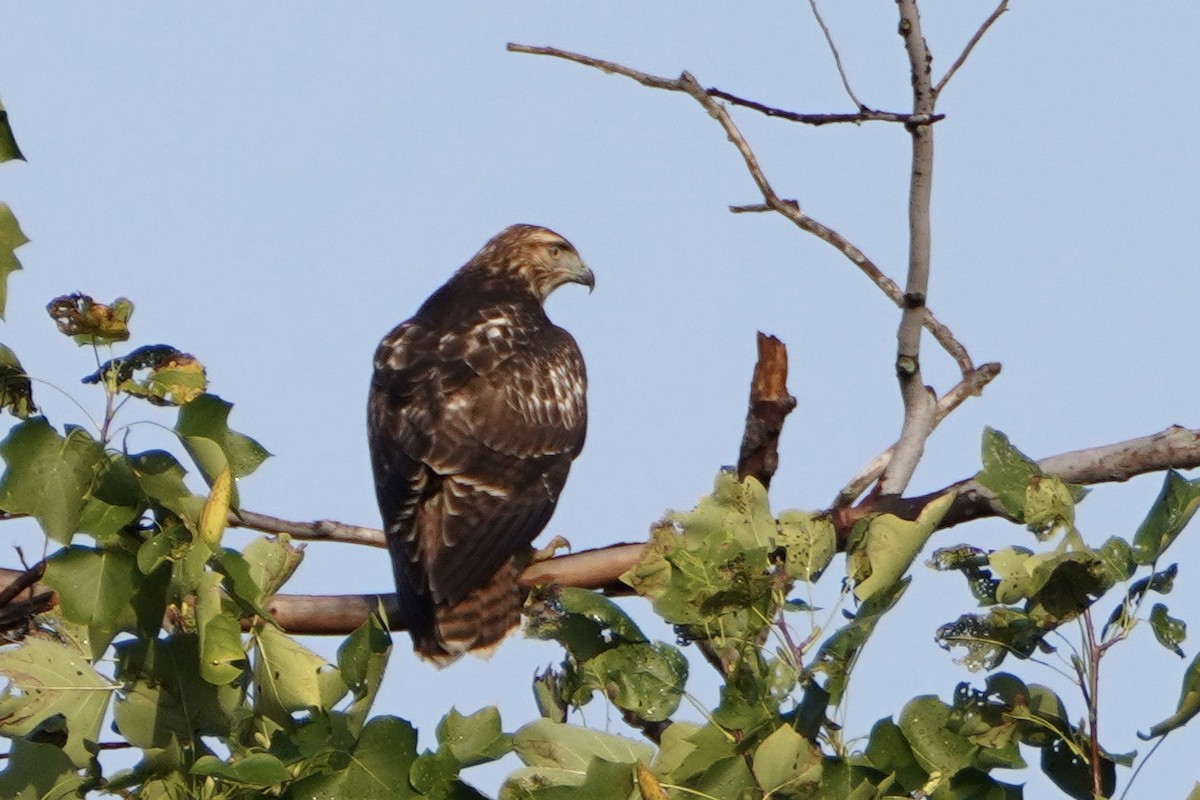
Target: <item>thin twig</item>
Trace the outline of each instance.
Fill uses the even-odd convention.
[[[956,72],[963,66],[975,47],[990,28],[1007,9],[1009,0],[1001,0],[998,6],[976,31],[955,61],[933,89],[933,95],[938,96]]]
[[[990,362],[973,370],[954,387],[940,398],[937,403],[934,424],[939,424],[969,397],[978,396],[989,383],[1000,374],[1001,367],[1000,363]],[[892,459],[896,448],[895,443],[875,457],[854,476],[838,494],[832,506],[835,508],[848,506],[860,497],[879,477]]]
[[[763,114],[767,116],[814,126],[841,123],[857,124],[876,121],[912,125],[927,125],[939,121],[942,117],[916,118],[909,114],[881,111],[862,107],[857,113],[803,113],[782,109],[744,98],[714,87],[703,89],[708,95]],[[551,47],[508,43],[507,50],[511,52],[555,57],[595,68],[609,74],[619,74],[632,79],[647,87],[682,92],[678,80],[656,76],[627,67],[617,63]]]
[[[246,510],[231,510],[226,523],[231,527],[244,528],[275,534],[285,533],[295,538],[312,541],[324,541],[339,542],[385,548],[386,542],[383,532],[378,529],[352,525],[326,520],[311,522],[296,522]]]
[[[815,0],[809,0],[810,5],[813,15],[825,38],[831,52],[844,88],[855,106],[861,110],[867,110],[865,105],[858,98],[851,87],[837,48],[830,31],[823,19],[819,11]]]
[[[839,233],[805,214],[794,200],[780,198],[769,184],[752,150],[725,109],[713,97],[734,101],[728,96],[702,88],[687,71],[677,79],[655,76],[612,62],[552,47],[540,47],[510,43],[507,49],[512,52],[551,56],[629,78],[647,87],[687,93],[698,101],[721,125],[742,156],[765,201],[762,206],[735,206],[736,211],[755,211],[770,210],[781,214],[803,230],[831,245],[855,265],[898,306],[904,307],[904,292],[871,259]],[[954,337],[951,331],[925,307],[920,312],[921,322],[947,352],[955,359],[964,375],[974,368],[965,348]],[[935,119],[930,115],[909,115],[903,118],[910,128],[924,128]]]

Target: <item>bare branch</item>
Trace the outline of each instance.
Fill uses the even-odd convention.
[[[912,144],[909,203],[909,256],[902,314],[897,334],[897,353],[896,370],[904,406],[904,421],[893,455],[880,480],[880,489],[884,494],[898,495],[903,493],[924,451],[924,444],[936,424],[936,395],[923,381],[920,362],[921,333],[929,280],[931,253],[931,220],[930,216],[933,161],[933,126],[909,126]],[[923,38],[916,0],[897,0],[901,18],[899,29],[909,58],[912,81],[914,115],[932,115],[936,100],[931,84],[930,69],[931,56]]]
[[[861,110],[866,110],[866,106],[858,98],[851,87],[837,48],[830,32],[819,11],[815,0],[809,0],[810,5],[813,15],[825,38],[833,57],[844,88],[855,106]]]
[[[357,526],[326,520],[305,523],[286,520],[247,510],[231,510],[227,522],[230,527],[246,528],[272,534],[286,533],[297,539],[313,541],[330,541],[364,545],[382,548],[387,547],[384,533],[378,529]]]
[[[972,371],[960,382],[938,400],[935,416],[935,427],[968,398],[981,394],[983,388],[999,375],[1002,367],[999,363],[992,362],[980,366]],[[895,444],[876,456],[853,477],[839,493],[833,504],[834,508],[849,506],[878,479],[891,460],[896,448]]]
[[[785,418],[796,406],[796,398],[789,393],[787,386],[788,363],[786,346],[775,337],[758,332],[757,337],[758,356],[751,383],[750,397],[744,434],[737,465],[739,480],[752,475],[765,487],[769,487],[771,479],[778,467],[778,442]]]
[[[1009,0],[1001,0],[998,6],[973,35],[958,57],[933,89],[934,96],[938,96],[953,76],[962,66],[966,61],[975,47],[990,28],[1007,10]]]
[[[552,56],[630,78],[647,87],[687,93],[699,102],[721,125],[742,156],[765,201],[762,205],[731,207],[734,212],[756,212],[770,210],[781,214],[800,228],[834,247],[856,266],[899,307],[904,308],[904,292],[871,259],[839,233],[804,213],[796,201],[778,197],[767,180],[752,150],[725,109],[713,97],[718,97],[735,102],[727,95],[704,89],[686,71],[678,80],[651,75],[619,64],[556,48],[540,47],[510,43],[507,48],[513,52]],[[955,359],[964,375],[975,368],[966,350],[955,338],[949,328],[936,319],[926,307],[920,310],[920,321],[946,351]],[[929,114],[904,117],[909,128],[928,128],[935,117]],[[745,101],[741,102],[748,107],[754,107]]]
[[[855,113],[804,113],[785,110],[770,106],[712,87],[704,90],[708,95],[763,114],[767,116],[815,126],[839,123],[857,124],[876,121],[914,125],[928,125],[938,121],[944,117],[916,118],[908,114],[881,111],[862,107]],[[656,76],[630,68],[620,64],[557,48],[509,43],[506,49],[511,52],[555,57],[595,68],[609,74],[618,74],[630,78],[647,87],[675,91],[684,91],[679,80]]]

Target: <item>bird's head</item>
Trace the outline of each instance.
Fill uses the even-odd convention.
[[[594,289],[594,274],[583,261],[574,246],[563,237],[547,228],[525,224],[517,224],[509,227],[491,239],[464,269],[479,269],[492,277],[522,282],[542,303],[557,288],[567,283],[578,283]]]

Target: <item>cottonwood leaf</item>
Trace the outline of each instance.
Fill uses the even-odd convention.
[[[233,614],[225,609],[220,590],[222,576],[214,572],[206,572],[200,577],[196,590],[196,621],[200,647],[200,676],[213,685],[222,686],[230,684],[241,676],[246,659],[242,645],[240,624]]]
[[[1140,565],[1152,565],[1174,541],[1190,521],[1200,506],[1200,479],[1189,481],[1173,470],[1168,470],[1163,486],[1149,513],[1136,532],[1133,541],[1133,560]]]
[[[289,722],[292,712],[316,709],[328,712],[349,691],[337,668],[329,664],[321,657],[273,626],[260,626],[254,634],[254,657],[253,677],[257,687],[256,700],[258,711],[282,723]]]
[[[759,785],[768,795],[800,793],[816,787],[820,781],[823,763],[821,751],[789,725],[784,724],[763,740],[755,751],[752,762],[752,771]]]
[[[789,577],[807,582],[816,581],[824,571],[837,552],[837,537],[832,521],[828,518],[797,510],[788,510],[779,514],[777,540],[785,551],[785,568]]]
[[[855,583],[855,595],[861,602],[893,586],[900,580],[953,503],[956,493],[951,491],[928,503],[913,522],[890,514],[880,514],[869,520],[864,536],[848,555],[848,568]]]
[[[87,294],[75,293],[54,298],[47,306],[47,311],[62,334],[72,337],[80,345],[103,345],[127,340],[129,336],[128,322],[134,310],[133,303],[124,297],[117,298],[111,306],[97,302]]]
[[[499,712],[495,706],[490,706],[465,717],[453,708],[442,718],[437,727],[437,738],[440,750],[444,749],[451,755],[459,767],[468,767],[496,760],[512,751],[512,736],[503,732]]]
[[[19,270],[23,267],[15,254],[15,250],[30,241],[21,229],[19,224],[10,208],[6,203],[0,202],[0,320],[5,317],[7,294],[7,281],[12,272]]]
[[[128,354],[105,362],[92,374],[82,379],[87,384],[104,383],[116,391],[144,399],[155,405],[165,406],[182,405],[190,402],[203,393],[207,386],[205,366],[193,356],[168,345],[160,344],[139,347]]]
[[[347,765],[339,770],[302,779],[290,787],[289,797],[299,800],[327,800],[331,798],[354,798],[358,800],[404,800],[421,798],[409,783],[410,768],[416,759],[416,732],[410,723],[395,717],[384,716],[374,718],[367,724],[353,746],[336,754]]]
[[[15,426],[0,444],[0,452],[8,466],[0,482],[0,508],[12,514],[28,514],[36,518],[47,536],[63,544],[68,544],[73,534],[77,531],[88,494],[104,459],[103,447],[81,428],[68,425],[65,436],[60,435],[43,417],[34,417]]]
[[[650,763],[654,754],[653,748],[640,742],[619,736],[577,727],[540,718],[520,728],[513,736],[512,744],[517,756],[529,767],[557,767],[584,774],[593,759],[631,765],[637,762]]]
[[[227,762],[210,755],[203,756],[194,763],[189,771],[191,775],[216,777],[235,785],[261,789],[288,782],[292,776],[283,762],[275,756],[268,753],[258,752]]]
[[[366,621],[350,634],[338,649],[337,662],[342,679],[352,694],[353,700],[346,712],[354,732],[361,730],[378,691],[392,648],[392,641],[389,633],[383,625],[379,614],[371,614]]]
[[[14,133],[10,122],[8,112],[0,102],[0,162],[5,162],[11,160],[25,160],[15,139]]]
[[[1146,740],[1162,736],[1185,725],[1200,712],[1200,654],[1197,654],[1189,665],[1184,675],[1180,697],[1174,714],[1151,728],[1148,734],[1138,733],[1139,738]]]
[[[948,778],[973,765],[979,747],[966,738],[946,728],[952,709],[934,695],[918,696],[907,703],[899,716],[898,726],[911,747],[913,755],[922,768],[928,773],[938,772]]]
[[[45,583],[58,591],[63,615],[72,622],[88,626],[93,658],[100,658],[119,630],[135,630],[137,621],[131,603],[141,587],[145,576],[137,568],[135,557],[127,552],[72,546],[59,551],[47,559]],[[157,622],[161,624],[161,611]]]
[[[5,345],[0,344],[0,408],[6,409],[19,419],[26,419],[38,410],[33,401],[32,392],[32,384],[28,375],[14,352]]]
[[[1166,605],[1162,603],[1156,603],[1152,608],[1149,618],[1150,625],[1157,641],[1162,645],[1182,658],[1185,654],[1180,646],[1186,637],[1186,624],[1183,620],[1170,616]]]
[[[62,748],[76,767],[85,767],[93,757],[88,744],[98,742],[101,724],[114,688],[104,677],[97,673],[82,650],[69,643],[29,636],[18,645],[0,649],[0,673],[9,680],[0,698],[0,734],[16,738],[31,733],[50,718],[60,716],[66,723],[67,738]]]
[[[11,742],[5,770],[0,773],[0,796],[12,800],[65,800],[78,798],[83,790],[84,779],[78,772],[70,757],[60,748],[52,744],[37,743],[21,737],[14,737]]]
[[[244,477],[255,471],[270,454],[262,445],[250,437],[233,430],[228,425],[228,418],[233,405],[216,395],[203,394],[181,407],[175,427],[189,453],[196,462],[210,485],[223,467],[228,466],[234,478]],[[207,443],[216,444],[215,452]]]

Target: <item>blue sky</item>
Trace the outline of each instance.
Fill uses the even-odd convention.
[[[4,166],[1,192],[33,241],[18,253],[27,269],[11,278],[3,338],[29,369],[98,411],[101,398],[76,382],[95,367],[90,354],[59,338],[42,308],[51,297],[73,291],[135,300],[135,342],[169,342],[203,360],[214,391],[236,404],[231,421],[276,455],[240,488],[245,507],[282,517],[377,524],[364,435],[365,395],[375,343],[496,232],[514,221],[546,224],[571,239],[598,276],[594,294],[566,289],[550,300],[550,315],[579,339],[592,379],[590,436],[549,529],[581,548],[640,538],[666,508],[689,508],[737,453],[757,329],[789,344],[798,409],[787,422],[773,507],[823,508],[849,476],[897,435],[901,409],[892,369],[897,311],[839,254],[777,217],[729,214],[726,207],[759,199],[733,148],[694,101],[560,61],[505,53],[506,41],[562,46],[668,76],[687,68],[704,84],[800,111],[852,111],[807,3],[618,2],[466,4],[213,3],[189,7],[143,2],[115,5],[11,4],[0,37],[0,92],[29,163]],[[934,262],[929,304],[979,361],[1001,360],[1005,373],[935,432],[911,488],[925,492],[975,472],[982,426],[1001,428],[1028,454],[1042,456],[1152,433],[1172,423],[1195,426],[1195,250],[1199,63],[1193,54],[1200,6],[1015,2],[941,98],[934,182]],[[906,261],[907,134],[883,123],[814,129],[735,112],[778,192],[850,238],[897,280]],[[949,692],[968,675],[932,643],[932,629],[971,607],[962,582],[916,567],[917,583],[865,654],[852,691],[849,734],[859,735],[914,694]],[[489,662],[466,662],[440,673],[412,658],[401,634],[378,710],[410,718],[427,733],[451,703],[464,712],[497,702],[510,729],[535,715],[527,678],[560,656],[552,645],[512,640]],[[857,93],[871,107],[904,110],[909,81],[893,5],[842,0],[822,7]],[[1109,750],[1145,749],[1133,736],[1174,710],[1182,665],[1141,630],[1105,663],[1113,702],[1101,721]],[[314,544],[290,591],[320,593],[387,591],[391,575],[383,553]],[[1131,534],[1158,490],[1158,477],[1098,490],[1080,507],[1080,526],[1091,540]],[[972,1],[926,5],[924,19],[936,73],[946,68],[992,4]],[[1195,779],[1195,731],[1180,732],[1163,745],[1134,788],[1137,796],[1184,796]],[[933,545],[1031,543],[1021,530],[990,521],[939,535]],[[1169,605],[1184,616],[1200,602],[1190,576],[1200,554],[1191,532],[1175,545],[1183,571]],[[941,392],[954,384],[955,365],[926,340],[925,377]],[[73,402],[44,387],[37,397],[54,423],[82,421]],[[150,425],[133,428],[134,447],[166,446],[170,439]],[[584,710],[589,725],[621,727],[598,700]],[[13,526],[10,535],[36,553],[42,548],[36,531]],[[697,664],[694,694],[712,703],[714,685]],[[173,420],[173,415],[132,407],[125,419]],[[1026,679],[1053,683],[1053,675],[1021,664]],[[476,778],[494,790],[500,772]]]

